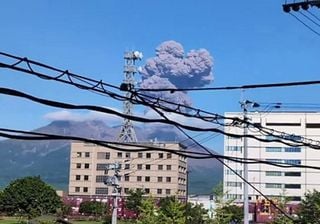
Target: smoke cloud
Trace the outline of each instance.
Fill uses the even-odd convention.
[[[213,59],[210,54],[206,49],[192,50],[185,55],[183,47],[180,43],[173,41],[166,41],[156,48],[156,56],[147,60],[146,65],[143,67],[141,72],[142,78],[141,88],[155,89],[164,88],[189,88],[202,87],[209,84],[213,81],[213,76],[212,72],[213,64]],[[176,92],[172,93],[168,92],[146,92],[143,94],[148,94],[152,96],[187,106],[191,106],[193,101],[188,97],[186,92]]]

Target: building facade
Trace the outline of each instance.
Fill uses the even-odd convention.
[[[155,197],[177,196],[184,199],[186,196],[187,175],[186,177],[187,165],[187,161],[186,157],[163,151],[129,152],[119,151],[106,147],[98,146],[98,145],[79,142],[72,142],[71,147],[69,185],[69,196],[112,196],[113,187],[104,184],[105,176],[113,176],[114,172],[113,170],[106,172],[106,168],[108,164],[117,163],[121,164],[121,176],[119,180],[121,188],[120,196],[127,196],[129,189],[142,189],[146,194],[150,194]],[[149,142],[147,143],[137,143],[137,146],[125,147],[131,149],[137,149],[137,147],[147,146],[158,147],[167,149],[180,151],[185,149],[182,144],[176,143],[169,143]]]
[[[320,170],[305,168],[281,168],[272,166],[265,164],[257,163],[259,164],[248,164],[248,181],[264,194],[272,198],[276,198],[280,196],[288,196],[292,203],[299,203],[304,196],[305,192],[315,189],[320,191]],[[265,113],[256,112],[247,114],[249,121],[257,125],[288,133],[287,139],[293,138],[298,140],[304,137],[309,139],[320,140],[320,113],[310,112],[305,113],[301,112],[277,112]],[[298,165],[319,166],[320,162],[320,150],[316,150],[308,147],[294,147],[276,142],[263,142],[249,138],[247,138],[248,146],[248,158],[255,158],[260,160]],[[227,194],[227,199],[235,199],[239,202],[243,202],[243,181],[238,177],[229,169],[224,167],[224,190]],[[224,137],[224,156],[243,157],[243,138]],[[227,161],[226,163],[243,177],[243,164]],[[226,126],[225,132],[239,134],[243,134],[243,127]],[[275,137],[264,135],[254,129],[248,128],[248,134],[254,135],[261,138],[270,139]],[[249,185],[249,200],[256,201],[260,195],[253,189]],[[243,113],[225,113],[226,117],[243,117]]]

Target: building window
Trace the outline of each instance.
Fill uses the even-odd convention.
[[[171,194],[171,190],[170,189],[166,189],[166,194],[169,195]]]
[[[102,170],[106,170],[107,164],[98,163],[96,169],[97,171]]]
[[[130,164],[125,164],[125,169],[130,169]]]
[[[142,164],[138,164],[137,167],[138,170],[142,170]]]
[[[163,165],[158,165],[158,170],[163,170]]]
[[[76,175],[76,180],[80,180],[81,176],[80,175]]]
[[[88,187],[83,187],[83,192],[88,192]]]
[[[146,170],[150,170],[151,169],[151,165],[149,164],[146,165]]]
[[[151,153],[146,153],[146,158],[151,158]]]
[[[285,152],[301,152],[301,148],[299,147],[285,147]]]
[[[145,178],[145,182],[150,182],[150,176],[146,176]]]
[[[80,192],[80,187],[75,187],[75,192]]]
[[[89,176],[88,175],[84,175],[84,180],[87,181],[89,180]]]
[[[167,153],[167,159],[171,159],[172,158],[172,154],[171,153]]]
[[[128,152],[126,153],[125,154],[125,158],[130,158],[131,156],[132,155]]]
[[[84,167],[85,169],[89,169],[89,163],[85,163]]]
[[[97,155],[97,159],[110,159],[110,152],[98,152]]]
[[[79,159],[82,155],[82,153],[81,152],[77,152],[76,154]]]
[[[118,158],[122,158],[122,152],[118,152],[117,155]]]
[[[137,176],[137,181],[140,182],[142,181],[142,177],[141,176]]]
[[[161,194],[160,195],[162,194],[162,189],[157,189],[157,194]]]
[[[90,152],[85,152],[85,157],[88,157],[86,158],[90,157]]]
[[[277,163],[281,163],[284,162],[280,159],[266,159],[267,162]]]
[[[293,159],[287,159],[283,161],[285,162],[283,163],[286,163],[292,165],[300,165],[301,164],[301,160]]]
[[[129,188],[124,188],[124,193],[127,194],[129,193]]]
[[[267,188],[282,188],[282,184],[278,183],[266,183],[265,186]]]
[[[163,153],[160,153],[158,154],[160,159],[163,158]]]
[[[76,166],[77,169],[80,169],[81,167],[81,163],[77,163]]]
[[[166,182],[171,182],[171,177],[166,177]]]
[[[149,188],[145,188],[144,191],[147,195],[148,194],[150,193],[150,189]]]
[[[167,166],[167,170],[171,170],[171,165],[167,165],[166,168]]]
[[[266,147],[266,152],[282,152],[282,148],[280,147]]]
[[[226,185],[229,187],[240,187],[241,188],[242,187],[242,183],[240,182],[228,182],[230,181],[226,182]]]
[[[104,182],[105,176],[99,175],[97,176],[96,177],[96,181],[97,183],[101,183]]]
[[[226,149],[226,151],[233,151],[242,152],[242,147],[240,146],[228,146]]]
[[[138,158],[143,158],[143,153],[138,153]]]
[[[282,175],[281,171],[266,171],[266,176],[281,176]]]
[[[227,199],[232,199],[233,200],[238,199],[242,199],[242,195],[238,194],[227,194]]]
[[[300,177],[301,176],[301,172],[285,172],[285,176],[291,176]]]
[[[240,175],[242,176],[242,170],[233,170],[235,171],[228,169],[226,171],[226,175],[235,175],[235,172]]]
[[[95,189],[95,194],[99,195],[104,194],[102,195],[107,195],[108,193],[108,188],[104,187],[100,187]]]
[[[163,177],[158,177],[157,180],[158,178],[158,182],[162,182],[163,181]]]
[[[129,177],[131,177],[129,175],[125,175],[124,178],[125,181],[129,181]]]
[[[286,184],[283,186],[287,189],[301,189],[301,185],[299,184]]]

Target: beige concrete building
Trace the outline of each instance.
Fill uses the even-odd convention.
[[[104,174],[107,164],[118,162],[121,166],[121,175],[120,180],[121,192],[121,196],[126,196],[130,189],[143,189],[146,194],[150,194],[156,197],[163,197],[175,195],[181,198],[186,198],[186,186],[187,182],[186,178],[187,165],[187,161],[186,157],[162,151],[132,152],[125,152],[119,151],[109,148],[86,143],[74,142],[71,146],[69,186],[69,196],[101,196],[112,195],[113,186],[104,185],[104,180],[106,176],[113,176],[114,171],[108,171],[108,174]],[[167,149],[180,151],[185,149],[183,145],[178,143],[169,143],[150,142],[146,143],[137,143],[137,147],[126,147],[132,149],[143,146],[147,146],[158,147]]]

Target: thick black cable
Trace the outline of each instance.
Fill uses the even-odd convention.
[[[129,100],[135,104],[141,104],[145,106],[150,106],[150,101],[149,104],[144,101],[138,101],[132,98],[128,99],[128,98],[112,92],[104,90],[106,89],[102,86],[111,86],[117,88],[117,87],[104,83],[100,80],[98,81],[81,76],[70,73],[66,70],[57,69],[47,65],[24,58],[14,56],[4,53],[0,53],[2,55],[13,58],[19,61],[11,65],[0,63],[0,66],[11,69],[16,70],[30,74],[35,75],[41,78],[58,81],[75,86],[78,88],[96,92],[107,95],[117,100],[122,100],[120,101]],[[189,117],[194,117],[205,121],[209,121],[221,119],[230,119],[220,115],[207,112],[205,113],[213,114],[215,117],[205,116],[200,116],[200,112],[205,112],[205,111],[189,107],[185,107],[188,109],[192,109],[197,112],[194,116],[186,113],[181,113],[179,109],[182,105],[177,104],[160,99],[156,97],[156,102],[162,101],[163,102],[169,103],[173,105],[177,105],[178,111],[166,108],[165,109],[162,105],[161,109],[179,114],[182,114]],[[38,66],[44,66],[44,68],[50,69],[61,72],[60,76],[52,77],[42,73],[36,72],[30,66],[31,62]],[[85,83],[94,82],[89,87],[85,85],[73,82],[69,75],[68,76],[69,81],[63,80],[57,80],[58,77],[62,77],[64,74],[70,74],[77,79],[86,80]],[[19,64],[24,61],[28,64],[29,70],[14,66]],[[268,129],[271,131],[267,134],[271,134],[275,132],[275,130]],[[137,93],[131,91],[133,95]],[[96,88],[97,86],[101,86],[101,88]],[[275,136],[281,139],[281,136]],[[283,132],[279,134],[284,134]],[[222,124],[218,123],[220,125]]]
[[[257,164],[261,164],[261,163],[272,166],[284,168],[307,168],[311,169],[320,170],[320,167],[313,166],[301,165],[286,163],[267,161],[251,158],[246,159],[238,157],[226,156],[211,152],[211,151],[205,153],[183,150],[185,151],[178,151],[174,149],[165,148],[152,146],[149,142],[141,143],[117,142],[110,141],[106,141],[75,136],[69,136],[52,134],[27,131],[16,130],[14,129],[0,128],[0,136],[11,139],[24,140],[33,140],[37,141],[48,140],[69,140],[85,142],[105,147],[108,147],[119,151],[128,152],[160,151],[171,152],[183,156],[194,159],[210,159],[212,158],[228,160],[238,163]],[[134,147],[134,149],[126,148],[118,147],[123,146]],[[192,138],[188,134],[188,139],[192,140]],[[9,133],[14,133],[20,135],[7,134]],[[196,145],[201,144],[193,141]],[[200,155],[198,156],[191,156],[193,155]]]
[[[283,141],[280,139],[268,139],[260,138],[254,135],[241,135],[230,133],[225,132],[217,128],[203,128],[182,124],[178,122],[172,120],[160,119],[150,119],[143,117],[136,116],[124,114],[114,110],[102,107],[90,105],[77,105],[55,101],[39,98],[16,90],[5,88],[0,88],[0,94],[4,94],[19,97],[25,98],[38,103],[50,106],[67,109],[83,109],[95,111],[114,115],[134,121],[146,123],[160,123],[178,126],[191,131],[203,131],[219,133],[225,135],[232,137],[246,137],[258,140],[264,142],[277,142],[285,144],[289,146],[301,146],[305,144],[293,144]],[[307,145],[310,147],[317,147],[315,146],[311,146]],[[319,150],[320,146],[317,146]]]
[[[252,184],[247,180],[243,177],[235,170],[228,165],[222,160],[220,158],[216,158],[219,162],[229,169],[243,181],[249,185],[249,186],[255,190],[268,201],[269,201],[271,205],[272,205],[279,211],[288,218],[293,221],[295,220],[290,216],[273,202],[271,199],[264,194]],[[214,154],[209,150],[201,144],[199,143],[194,139],[180,127],[178,126],[176,126],[184,135],[195,143],[205,151],[210,154],[214,156]],[[151,108],[154,110],[162,117],[168,120],[168,118],[161,112],[156,108]]]
[[[70,78],[69,76],[69,81],[63,80],[56,80],[56,77],[51,77],[46,75],[42,73],[38,73],[31,69],[29,70],[22,68],[12,68],[12,66],[8,65],[5,65],[1,64],[6,67],[7,66],[7,68],[16,69],[23,72],[38,76],[38,77],[62,82],[64,83],[73,85],[81,89],[90,90],[94,90],[92,91],[98,92],[109,95],[111,97],[118,100],[128,100],[127,98],[117,94],[103,90],[99,89],[95,89],[91,86],[89,87],[82,84],[74,83]],[[213,118],[200,116],[199,112],[201,111],[197,109],[197,114],[194,116],[196,117],[206,121],[210,120],[215,118]],[[150,105],[139,101],[141,102],[137,102],[137,101],[133,99],[128,99],[130,100],[134,103],[136,104],[138,103],[146,106]],[[89,80],[94,82],[97,83],[101,83],[101,81],[97,81],[90,79]],[[61,76],[68,73],[68,71],[64,71],[60,76]],[[222,119],[221,118],[221,116],[215,114],[216,118]],[[25,60],[29,60],[28,59],[24,58],[21,58],[21,61]],[[84,78],[81,76],[76,75],[75,77],[79,77]],[[192,116],[185,113],[184,115]],[[98,84],[94,85],[98,87]],[[39,65],[40,63],[35,62]],[[27,61],[28,63],[29,65],[29,61]],[[195,108],[192,109],[196,110]],[[160,101],[160,99],[157,100]],[[180,107],[180,106],[181,105],[177,106]],[[61,71],[63,70],[58,70]]]

